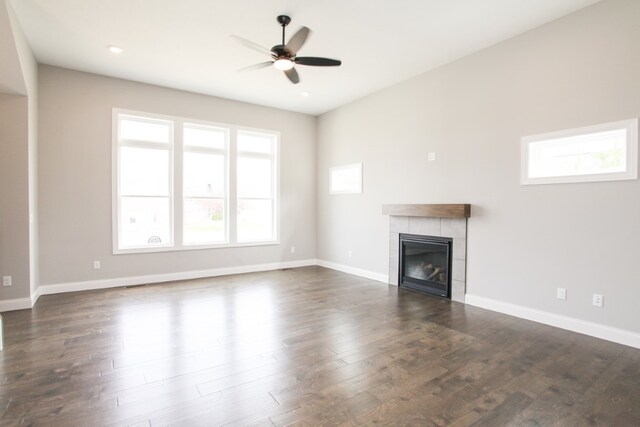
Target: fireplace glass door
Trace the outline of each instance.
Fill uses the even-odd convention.
[[[431,236],[400,234],[400,254],[399,282],[401,286],[447,298],[451,297],[450,289],[451,277],[451,239]]]

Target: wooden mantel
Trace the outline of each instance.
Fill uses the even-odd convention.
[[[382,215],[399,216],[435,217],[448,218],[468,218],[470,215],[470,204],[389,204],[382,206]]]

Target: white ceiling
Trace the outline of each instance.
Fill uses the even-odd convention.
[[[229,0],[12,0],[13,7],[39,62],[69,68],[317,115],[536,27],[599,1],[596,0]],[[296,66],[302,81],[297,85],[291,84],[280,71],[270,68],[241,73],[237,69],[269,59],[228,37],[235,34],[269,48],[280,42],[280,28],[275,19],[278,14],[288,14],[293,18],[287,36],[303,25],[314,30],[307,43],[299,52],[299,56],[322,56],[343,60],[343,66],[329,68]],[[117,45],[125,50],[116,56],[107,50],[107,45]],[[311,91],[311,96],[301,97],[301,91]]]

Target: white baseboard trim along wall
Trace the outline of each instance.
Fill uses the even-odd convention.
[[[161,274],[128,277],[109,279],[42,285],[38,288],[30,298],[23,298],[0,301],[0,312],[32,308],[40,296],[44,295],[91,290],[137,285],[160,283],[172,281],[248,273],[317,265],[315,259],[263,264],[231,267],[212,269]]]
[[[19,298],[7,300],[0,300],[0,312],[19,310],[32,308],[33,304],[35,304],[35,301],[32,302],[32,298],[26,297],[28,298]]]
[[[316,260],[316,265],[327,268],[358,276],[381,282],[389,284],[388,275],[348,266],[327,261],[323,260]]]
[[[485,309],[544,324],[614,342],[636,348],[640,348],[640,334],[630,331],[611,327],[600,324],[560,315],[491,299],[483,297],[467,294],[465,297],[465,303],[474,306]]]
[[[273,263],[230,267],[202,270],[149,275],[90,281],[45,285],[38,287],[42,295],[53,294],[78,291],[83,290],[91,290],[127,286],[158,283],[181,280],[185,280],[209,277],[266,271],[315,265],[315,259]]]
[[[246,273],[310,266],[316,265],[388,284],[388,275],[322,260],[309,259],[304,260],[203,270],[129,277],[122,278],[55,284],[40,286],[30,298],[22,298],[0,301],[0,312],[32,308],[41,295],[99,289],[182,280]],[[464,303],[477,307],[560,328],[633,347],[640,348],[640,334],[634,332],[534,309],[512,304],[474,295],[466,294]]]

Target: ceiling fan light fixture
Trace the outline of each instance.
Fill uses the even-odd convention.
[[[287,26],[291,21],[290,17],[286,15],[278,15],[277,22],[282,26],[282,37],[281,42],[270,49],[265,48],[255,43],[237,36],[231,36],[246,46],[269,56],[269,61],[242,68],[237,71],[245,71],[265,68],[273,64],[275,69],[283,71],[285,76],[291,83],[296,84],[300,83],[299,74],[294,65],[327,67],[328,66],[340,66],[342,61],[333,59],[321,57],[304,57],[298,56],[298,52],[304,45],[311,31],[308,27],[301,27],[286,43],[285,30]],[[309,96],[305,94],[301,96]]]
[[[281,58],[274,61],[274,67],[279,70],[284,71],[292,69],[294,65],[292,61],[286,58]]]

